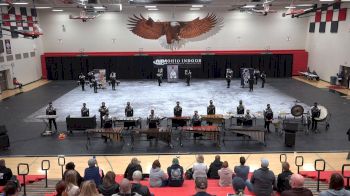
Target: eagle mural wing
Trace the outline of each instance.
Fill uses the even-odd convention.
[[[182,22],[181,29],[179,33],[179,37],[182,38],[193,38],[203,34],[211,30],[217,23],[217,17],[212,13],[213,14],[208,14],[205,18],[201,19],[199,19],[199,17],[191,21],[187,22]]]
[[[128,21],[130,22],[129,27],[130,31],[139,36],[146,39],[157,39],[161,37],[161,36],[165,34],[164,23],[162,22],[156,22],[152,20],[152,18],[145,19],[141,14],[140,17],[133,15],[133,17],[129,17],[129,19]]]

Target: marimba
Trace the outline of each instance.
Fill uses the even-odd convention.
[[[123,123],[125,128],[130,126],[126,126],[124,125],[128,125],[132,124],[136,127],[139,126],[141,130],[141,118],[139,117],[113,117],[112,119],[114,123],[115,126],[117,122],[118,123]]]
[[[265,140],[265,131],[264,127],[260,126],[232,126],[229,128],[225,130],[227,131],[224,131],[223,143],[226,141],[230,141],[225,139],[226,133],[227,132],[241,134],[245,136],[249,136],[247,137],[251,139],[249,140],[254,140],[262,143],[265,145],[266,145]],[[237,141],[235,140],[230,140],[233,141]]]
[[[188,116],[174,117],[176,116],[173,117],[169,117],[166,119],[171,120],[172,127],[181,127],[187,125],[190,120],[192,119],[190,118],[192,117]],[[168,120],[167,122],[167,123],[169,127]]]
[[[132,129],[130,130],[131,142],[131,147],[134,148],[135,139],[136,137],[140,137],[144,135],[146,135],[147,139],[146,141],[150,141],[152,139],[156,139],[157,142],[159,140],[164,142],[167,143],[170,148],[173,148],[173,146],[171,143],[171,132],[172,134],[171,128],[165,127],[159,127],[157,128],[139,129]],[[142,141],[140,138],[138,141]]]
[[[186,126],[181,128],[180,142],[180,146],[183,146],[182,139],[183,141],[183,135],[187,133],[192,134],[196,133],[199,134],[205,135],[209,140],[213,140],[217,145],[218,146],[220,146],[220,130],[218,126],[212,125],[210,126]]]
[[[218,124],[222,125],[224,128],[225,120],[224,115],[220,114],[215,114],[211,115],[201,115],[201,119],[209,123]]]
[[[116,127],[112,128],[106,128],[88,129],[86,131],[87,139],[87,143],[86,147],[88,150],[88,145],[90,145],[91,144],[90,137],[91,134],[101,134],[101,137],[105,139],[105,141],[108,139],[112,141],[118,142],[123,141],[123,135],[124,128],[122,127]]]
[[[49,129],[49,119],[57,119],[58,117],[58,115],[41,115],[37,116],[34,118],[42,120],[45,125],[43,132],[40,134],[43,136],[48,136],[53,134],[54,133],[50,130]]]

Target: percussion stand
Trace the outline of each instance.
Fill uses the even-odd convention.
[[[41,134],[42,136],[46,136],[49,135],[50,132],[48,131],[49,129],[49,123],[48,119],[44,118],[42,120],[45,125],[43,132]],[[50,129],[51,133],[52,133],[52,132]]]

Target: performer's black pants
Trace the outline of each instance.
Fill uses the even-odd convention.
[[[255,79],[255,83],[257,86],[258,82],[258,78]]]
[[[265,81],[263,79],[262,84],[262,88],[264,88]]]
[[[103,117],[104,116],[100,115],[100,119],[101,123],[100,126],[102,129],[103,125]]]
[[[232,81],[228,80],[227,81],[227,88],[230,88],[230,82]]]
[[[253,91],[253,86],[249,86],[249,91]]]
[[[52,124],[53,122],[56,132],[57,130],[57,125],[55,119],[49,119],[49,129],[52,130]]]
[[[312,119],[312,128],[310,129],[315,130],[317,129],[317,122],[313,117]]]
[[[97,86],[94,86],[94,93],[97,93]]]
[[[265,123],[264,128],[266,128],[269,133],[270,131],[270,129],[269,129],[271,121],[266,121],[265,119]]]
[[[158,85],[161,86],[161,81],[162,83],[161,79],[158,79]]]
[[[187,85],[188,86],[190,86],[190,79],[186,79]]]
[[[112,90],[115,90],[115,82],[113,82],[111,84],[112,86]]]
[[[84,91],[86,89],[84,88],[85,86],[82,82],[81,87],[82,85],[82,91]]]

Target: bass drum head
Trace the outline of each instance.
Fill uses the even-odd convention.
[[[320,110],[320,116],[317,118],[314,119],[317,121],[322,121],[326,119],[328,115],[328,110],[323,106],[319,105],[317,106]]]
[[[294,105],[291,109],[291,114],[295,117],[297,117],[302,116],[304,112],[304,108],[300,105]]]

